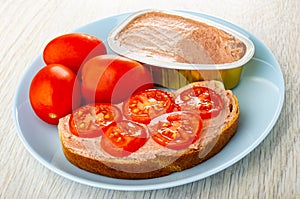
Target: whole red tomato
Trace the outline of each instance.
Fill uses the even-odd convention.
[[[88,34],[76,33],[69,33],[71,34],[66,34],[55,38],[48,43],[45,48],[43,52],[43,57],[46,64],[61,64],[66,66],[73,70],[73,72],[77,73],[80,67],[84,61],[94,56],[99,55],[106,54],[106,48],[104,44],[101,40],[94,36]]]
[[[134,92],[147,89],[153,87],[153,79],[150,73],[143,65],[136,61],[115,55],[102,55],[89,59],[84,65],[82,69],[82,93],[85,99],[89,102],[95,102],[118,103],[123,101],[130,97]]]
[[[31,83],[29,93],[30,102],[34,111],[39,118],[46,122],[50,124],[58,124],[58,120],[62,117],[72,112],[72,108],[76,108],[81,104],[80,86],[75,74],[72,70],[65,66],[57,64],[52,64],[44,67],[35,75]]]

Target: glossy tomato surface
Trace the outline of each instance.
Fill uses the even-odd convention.
[[[213,90],[209,88],[200,86],[194,86],[194,87],[184,90],[179,94],[175,100],[175,103],[179,106],[181,110],[192,111],[197,112],[203,119],[207,119],[218,116],[220,112],[224,107],[224,105],[222,97],[217,93]]]
[[[96,104],[89,104],[81,107],[72,112],[69,122],[70,129],[71,133],[79,137],[83,137],[90,138],[97,137],[103,134],[103,129],[113,122],[121,120],[122,116],[121,112],[117,106],[110,104],[98,103]]]
[[[162,90],[156,89],[146,89],[148,90],[141,91],[132,95],[127,101],[123,103],[123,113],[125,117],[131,120],[142,123],[147,124],[151,121],[151,119],[156,117],[165,113],[171,112],[173,110],[174,106],[174,100],[172,96],[167,92]]]
[[[70,68],[73,72],[77,73],[84,61],[92,57],[99,55],[106,54],[106,48],[104,44],[101,40],[96,37],[92,35],[80,33],[71,33],[69,34],[62,35],[55,38],[48,43],[44,49],[43,53],[43,57],[46,64],[61,64],[66,66]]]
[[[102,135],[101,144],[102,149],[112,156],[121,157],[127,156],[136,151],[145,144],[148,139],[148,134],[145,126],[142,125],[131,121],[123,120],[121,121],[112,123],[106,129],[103,136]]]
[[[89,102],[96,102],[117,103],[121,102],[127,99],[132,93],[149,88],[153,88],[153,79],[150,73],[143,65],[138,62],[125,58],[115,55],[100,55],[102,56],[97,56],[91,59],[86,62],[82,69],[82,92],[85,99]]]
[[[151,135],[154,141],[161,145],[171,149],[178,150],[185,149],[191,144],[198,140],[202,129],[202,120],[199,115],[195,114],[191,112],[185,112],[180,111],[174,112],[164,114],[158,117],[153,119],[148,126]]]
[[[72,112],[72,108],[73,109],[77,108],[80,104],[81,100],[80,91],[80,86],[75,73],[67,67],[57,64],[52,64],[44,67],[35,75],[31,83],[29,93],[30,102],[33,109],[37,116],[44,121],[51,124],[57,124],[59,119],[64,116]]]

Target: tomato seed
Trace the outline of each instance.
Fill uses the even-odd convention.
[[[133,108],[137,106],[137,104],[135,103],[133,103],[128,105],[130,106],[128,107]]]
[[[186,101],[190,99],[190,97],[188,96],[184,96],[182,100]]]
[[[108,119],[107,120],[111,118],[111,116],[109,114],[105,114],[107,115],[104,115],[104,119]]]
[[[189,125],[189,121],[187,120],[183,120],[182,123],[187,125],[188,123]]]
[[[83,124],[82,122],[79,126],[79,128],[84,128],[85,126],[84,122]]]
[[[163,123],[162,126],[164,127],[168,127],[170,125],[167,123]]]
[[[177,132],[173,132],[172,135],[173,140],[177,135]]]
[[[135,108],[131,111],[134,113],[138,113],[140,110],[137,108]]]
[[[118,137],[116,141],[117,142],[119,142],[123,139],[120,137]]]
[[[117,136],[115,137],[119,136],[119,132],[114,132],[114,136]]]

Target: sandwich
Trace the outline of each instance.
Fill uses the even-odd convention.
[[[78,108],[68,115],[59,120],[58,129],[62,149],[67,160],[81,169],[97,174],[114,178],[129,179],[146,179],[164,176],[191,168],[210,158],[222,150],[237,131],[238,126],[239,110],[238,99],[231,90],[225,90],[223,83],[215,80],[192,82],[176,90],[167,90],[160,88],[147,89],[133,94],[130,98],[118,104],[100,103],[88,104]]]

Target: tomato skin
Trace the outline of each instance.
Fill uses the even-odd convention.
[[[71,115],[69,120],[69,124],[70,130],[72,134],[78,136],[78,137],[91,138],[97,137],[102,135],[105,128],[110,124],[114,122],[122,119],[122,115],[120,109],[116,106],[112,104],[99,103],[95,104],[88,104],[81,107],[73,111]]]
[[[210,118],[218,116],[218,115],[224,107],[224,103],[222,97],[217,93],[213,90],[209,88],[201,86],[194,86],[194,87],[184,90],[176,97],[175,102],[178,106],[180,110],[192,111],[197,113],[198,114],[204,119],[210,119]]]
[[[46,64],[61,64],[66,66],[70,68],[76,74],[79,70],[81,65],[83,64],[84,60],[86,60],[97,55],[107,54],[106,48],[104,44],[101,40],[94,36],[88,34],[78,33],[68,33],[70,34],[65,34],[57,37],[52,40],[48,43],[44,49],[43,54],[43,58]]]
[[[134,94],[126,101],[124,102],[122,107],[124,116],[128,119],[137,122],[146,124],[150,123],[151,119],[156,117],[165,113],[171,112],[173,110],[174,106],[174,101],[172,96],[167,92],[162,90],[156,89],[146,89],[148,90],[141,91]]]
[[[72,112],[73,109],[79,107],[81,102],[80,87],[79,82],[76,77],[76,74],[71,70],[63,65],[57,64],[52,64],[44,67],[35,75],[31,83],[29,91],[29,97],[31,105],[34,111],[39,118],[46,122],[50,124],[58,124],[58,120],[62,117]]]
[[[148,135],[147,132],[146,127],[140,124],[130,121],[126,120],[122,120],[122,121],[112,123],[106,128],[103,136],[102,137],[100,144],[104,151],[105,151],[109,154],[116,157],[122,157],[130,155],[131,153],[136,151],[145,144],[148,139]]]
[[[94,57],[86,62],[82,69],[82,93],[85,99],[89,103],[97,102],[114,103],[118,103],[123,101],[127,99],[132,93],[149,88],[153,88],[153,79],[150,73],[143,65],[136,61],[115,55],[102,55]]]
[[[191,144],[195,142],[199,139],[203,124],[202,120],[200,116],[191,112],[182,111],[173,112],[164,114],[158,117],[153,119],[148,126],[152,139],[159,144],[170,149],[177,150],[185,149]]]

